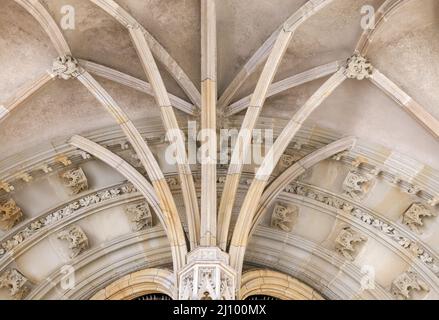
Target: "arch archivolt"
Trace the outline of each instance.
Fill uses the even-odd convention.
[[[240,294],[241,294],[241,299],[245,299],[253,295],[266,295],[275,297],[282,300],[323,300],[323,297],[317,292],[309,286],[294,278],[285,274],[271,270],[266,269],[264,270],[251,270],[243,273],[242,278]]]
[[[143,295],[157,293],[162,293],[167,295],[174,299],[175,299],[176,295],[175,281],[174,274],[168,270],[156,268],[151,268],[138,271],[125,276],[109,285],[104,289],[101,290],[92,297],[91,300],[129,300]]]

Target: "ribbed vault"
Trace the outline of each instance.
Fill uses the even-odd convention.
[[[56,0],[6,0],[0,18],[0,299],[130,299],[149,294],[165,294],[173,299],[182,298],[183,274],[190,265],[190,254],[196,248],[219,247],[228,258],[222,262],[238,277],[233,296],[244,299],[252,295],[267,295],[282,299],[430,299],[439,298],[439,238],[437,234],[439,194],[439,97],[433,85],[439,81],[438,4],[436,0],[277,0],[273,1],[243,0],[134,1],[126,0],[70,0],[68,8]],[[194,120],[200,129],[235,131],[237,143],[228,150],[228,163],[211,162],[192,163],[191,131]],[[255,129],[273,133],[273,145],[264,145],[262,161],[246,163],[246,156],[269,138],[256,139],[247,133]],[[205,153],[215,159],[222,142],[202,135],[194,148],[205,142]],[[376,14],[364,28],[364,15],[372,8]],[[66,15],[73,12],[74,28],[65,28]],[[175,164],[166,161],[170,146],[174,146]]]

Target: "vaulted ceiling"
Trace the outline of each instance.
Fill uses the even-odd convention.
[[[176,298],[175,272],[184,264],[184,252],[199,244],[198,221],[188,208],[192,200],[193,212],[210,210],[203,197],[202,165],[178,166],[166,164],[166,130],[178,124],[186,132],[189,120],[200,121],[202,84],[213,77],[219,93],[216,105],[218,129],[250,126],[253,110],[259,114],[254,127],[273,130],[278,148],[278,164],[267,177],[261,175],[257,165],[244,165],[242,170],[226,165],[217,165],[217,175],[218,245],[231,254],[231,264],[242,274],[242,299],[252,294],[267,294],[283,299],[387,299],[400,298],[439,299],[439,219],[435,217],[439,211],[439,96],[435,87],[439,79],[439,3],[435,0],[226,0],[216,1],[217,72],[203,69],[209,62],[209,45],[202,44],[202,12],[199,0],[3,0],[0,22],[0,277],[13,269],[26,279],[27,293],[22,297],[6,287],[0,288],[0,299],[24,298],[43,299],[135,298],[150,293],[163,293]],[[368,58],[371,68],[362,80],[347,61],[354,52]],[[58,56],[73,56],[76,60],[66,81],[52,67]],[[361,23],[365,4],[377,11],[374,29],[363,29]],[[73,30],[60,27],[66,4],[74,8],[75,26]],[[66,288],[63,278],[69,268],[75,270],[75,286]],[[84,241],[80,245],[70,243],[71,232]],[[160,72],[147,56],[150,49]],[[142,279],[157,284],[141,286]],[[312,16],[300,11],[310,7]],[[418,289],[404,290],[407,283]],[[281,287],[270,287],[270,283],[282,283]],[[373,288],[364,284],[373,278]]]

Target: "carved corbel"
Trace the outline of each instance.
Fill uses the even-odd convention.
[[[345,227],[339,233],[335,240],[335,247],[336,251],[343,255],[347,259],[354,262],[355,257],[358,253],[358,249],[357,244],[367,241],[367,237],[361,234],[349,227]]]
[[[29,282],[29,280],[21,274],[18,270],[14,269],[9,269],[3,273],[0,277],[0,288],[4,288],[8,289],[10,294],[13,299],[18,300],[22,299],[29,293],[30,289],[27,285]]]
[[[273,211],[271,219],[271,227],[279,229],[286,232],[291,232],[295,223],[296,223],[298,217],[299,209],[298,207],[292,205],[280,204],[276,204]]]
[[[132,224],[132,231],[139,231],[153,226],[152,215],[148,205],[145,201],[144,203],[137,204],[128,206],[125,210],[126,214],[128,215],[129,219]]]
[[[70,259],[72,259],[78,256],[80,253],[89,248],[89,242],[87,237],[83,230],[78,226],[74,225],[58,233],[58,239],[68,241],[69,245],[69,249],[71,249]]]
[[[414,290],[421,291],[429,291],[428,285],[413,271],[407,271],[396,278],[392,283],[391,288],[391,292],[397,299],[404,300],[411,298],[411,294]]]
[[[429,217],[436,216],[436,213],[426,206],[421,203],[417,202],[411,205],[403,214],[402,223],[408,226],[411,230],[415,232],[420,233],[420,228],[424,225],[423,220],[424,217]]]
[[[363,174],[357,171],[350,171],[345,179],[343,183],[343,189],[344,193],[348,195],[352,198],[356,200],[360,200],[364,198],[364,197],[370,189],[372,185],[372,179],[369,175]]]
[[[23,215],[21,210],[13,199],[9,199],[8,201],[1,203],[0,204],[0,229],[4,231],[10,230],[12,228],[22,219]]]
[[[60,176],[64,185],[70,189],[73,195],[78,194],[83,191],[88,190],[88,183],[87,178],[85,174],[81,168],[77,168],[79,169],[74,169],[68,170],[60,174]]]

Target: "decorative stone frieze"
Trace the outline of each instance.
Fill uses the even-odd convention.
[[[392,283],[391,288],[391,293],[398,299],[406,300],[411,298],[411,293],[415,290],[420,291],[424,290],[425,291],[429,291],[428,285],[413,271],[408,271],[398,276]]]
[[[297,206],[291,205],[282,204],[278,203],[274,207],[271,219],[271,227],[279,229],[286,232],[291,232],[296,221],[298,217],[299,209]]]
[[[322,191],[312,187],[297,183],[294,183],[287,186],[284,190],[285,192],[308,198],[339,210],[356,218],[363,223],[372,227],[391,239],[397,243],[398,245],[407,250],[424,264],[439,277],[439,265],[433,254],[410,238],[401,230],[380,218],[376,217],[370,212],[365,210],[346,200],[331,194]]]
[[[1,203],[0,204],[0,230],[6,231],[11,229],[14,226],[22,219],[23,215],[21,210],[13,199],[10,199],[5,202]]]
[[[187,254],[187,265],[180,271],[178,276],[179,282],[179,300],[231,300],[235,298],[236,284],[237,278],[236,273],[229,265],[229,256],[216,247],[200,247]]]
[[[77,168],[79,169],[74,169],[68,170],[62,173],[61,174],[60,176],[62,180],[64,185],[70,189],[72,195],[78,194],[83,191],[88,190],[88,183],[87,178],[85,174],[81,168]]]
[[[72,56],[67,55],[65,56],[61,56],[55,59],[53,63],[52,69],[52,73],[56,76],[61,79],[67,80],[78,77],[83,71],[83,70],[79,65],[78,61]]]
[[[149,207],[147,203],[143,201],[143,203],[127,206],[125,210],[128,216],[132,226],[132,231],[139,231],[153,226],[152,215]]]
[[[420,228],[424,225],[423,221],[423,217],[429,217],[436,216],[436,213],[426,206],[421,203],[417,202],[411,205],[403,214],[402,220],[403,224],[407,225],[411,230],[415,232],[420,233]]]
[[[372,186],[372,178],[365,174],[363,174],[357,171],[350,171],[345,179],[343,183],[343,190],[345,194],[358,201],[363,199]]]
[[[74,215],[77,211],[89,208],[124,195],[138,192],[136,188],[131,184],[125,184],[120,186],[108,189],[84,196],[83,198],[74,201],[61,208],[54,211],[40,218],[29,223],[27,226],[10,237],[3,240],[0,244],[0,259],[8,252],[13,250],[27,239],[39,232],[43,231],[59,221]]]
[[[344,75],[348,78],[360,80],[366,79],[371,77],[373,70],[372,65],[368,59],[358,54],[355,54],[349,58],[348,58]]]
[[[79,226],[73,225],[62,231],[58,233],[57,237],[61,240],[66,240],[69,244],[69,248],[71,251],[70,258],[72,259],[78,256],[80,253],[89,248],[89,242],[87,237],[83,230]]]
[[[29,293],[30,289],[27,285],[29,283],[28,279],[21,274],[18,270],[14,269],[7,269],[0,277],[0,288],[4,288],[8,289],[10,294],[12,298],[16,300],[20,300],[24,298]]]
[[[335,249],[348,260],[353,261],[358,253],[358,245],[359,243],[367,241],[367,237],[361,234],[349,227],[344,227],[337,236],[335,240]]]

